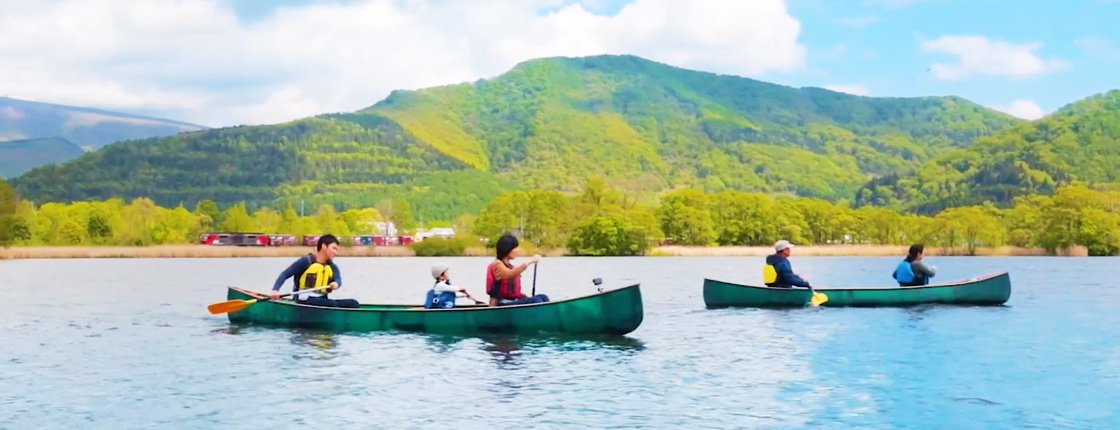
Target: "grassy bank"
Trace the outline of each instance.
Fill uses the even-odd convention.
[[[241,247],[180,244],[143,247],[52,246],[30,247],[14,247],[0,249],[0,259],[94,258],[217,258],[240,257],[296,257],[311,252],[311,247]],[[839,245],[806,245],[794,247],[794,256],[899,256],[906,254],[907,246]],[[766,256],[773,252],[771,247],[701,247],[666,246],[650,249],[649,256]],[[357,257],[406,257],[415,255],[411,248],[400,246],[381,247],[345,247],[340,250],[340,256]],[[1046,255],[1044,250],[1036,248],[997,247],[977,249],[977,256],[1039,256]],[[928,246],[927,255],[968,255],[964,248],[949,250]],[[493,256],[493,250],[481,247],[467,247],[463,253],[468,256]],[[549,257],[565,255],[565,249],[550,250],[526,250],[526,254],[536,252]],[[1088,253],[1082,247],[1061,253],[1062,255],[1083,256]]]

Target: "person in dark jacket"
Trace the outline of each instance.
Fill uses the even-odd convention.
[[[909,248],[908,255],[903,261],[898,264],[891,276],[899,283],[899,287],[928,285],[931,278],[935,275],[936,267],[927,266],[922,260],[924,256],[924,246],[921,244],[916,244]]]
[[[763,269],[763,278],[765,285],[769,287],[786,288],[790,288],[794,286],[806,288],[810,287],[808,280],[804,279],[793,272],[788,258],[794,245],[786,240],[779,240],[774,246],[776,252],[765,259],[766,264]]]

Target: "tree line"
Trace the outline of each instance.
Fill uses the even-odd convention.
[[[854,208],[817,198],[732,191],[706,192],[692,187],[665,192],[654,204],[606,185],[602,179],[588,179],[580,192],[571,195],[552,190],[505,191],[491,200],[476,214],[463,214],[452,220],[428,222],[426,227],[453,226],[463,243],[492,242],[503,233],[514,233],[532,246],[544,248],[564,248],[573,255],[642,255],[659,243],[700,246],[767,246],[782,238],[800,244],[844,244],[903,245],[918,243],[976,253],[977,248],[1002,246],[1037,247],[1053,253],[1075,246],[1086,246],[1090,255],[1120,255],[1120,190],[1095,189],[1079,184],[1060,187],[1053,194],[1018,197],[1010,208],[985,205],[953,207],[928,216],[872,206]],[[333,205],[319,205],[314,212],[301,216],[291,204],[282,209],[263,207],[250,211],[243,202],[222,209],[213,201],[203,200],[193,208],[160,206],[147,198],[36,204],[18,199],[10,187],[0,181],[0,245],[139,245],[195,243],[201,233],[214,231],[304,235],[330,233],[341,236],[375,233],[375,221],[392,221],[400,231],[412,232],[418,225],[404,199],[383,200],[374,207],[337,210]]]

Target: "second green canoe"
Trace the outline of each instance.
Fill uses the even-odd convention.
[[[844,288],[824,288],[815,290],[827,295],[829,300],[820,305],[826,307],[877,307],[910,306],[925,304],[986,305],[1001,305],[1009,299],[1012,290],[1008,272],[993,274],[956,282],[912,287]],[[739,307],[773,308],[778,307],[802,307],[810,300],[811,291],[804,288],[775,288],[738,284],[708,279],[704,279],[703,296],[706,306],[710,308]]]
[[[526,334],[623,335],[636,329],[642,322],[644,313],[639,284],[634,284],[622,288],[607,290],[584,296],[543,303],[494,307],[482,305],[468,305],[447,309],[428,309],[412,305],[384,305],[364,304],[355,309],[333,308],[297,304],[289,300],[263,301],[227,315],[231,323],[252,323],[288,327],[305,327],[341,332],[361,332],[393,330],[447,334],[467,334],[492,333]],[[265,296],[241,288],[229,287],[227,299],[253,299]]]

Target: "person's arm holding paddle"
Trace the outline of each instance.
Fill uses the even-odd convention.
[[[504,280],[511,280],[523,273],[530,265],[536,264],[543,258],[539,255],[534,255],[521,264],[513,267],[508,267],[503,264],[495,264],[492,266],[495,274],[495,279]],[[522,293],[519,298],[528,297]]]
[[[790,285],[806,288],[810,288],[810,284],[808,280],[803,278],[792,271],[791,265],[786,259],[777,264],[775,267],[779,273],[779,279],[783,280]]]
[[[282,272],[276,280],[270,294],[271,297],[274,301],[280,297],[280,289],[286,280],[301,273],[309,267],[310,263],[309,259],[305,256],[298,259]]]

